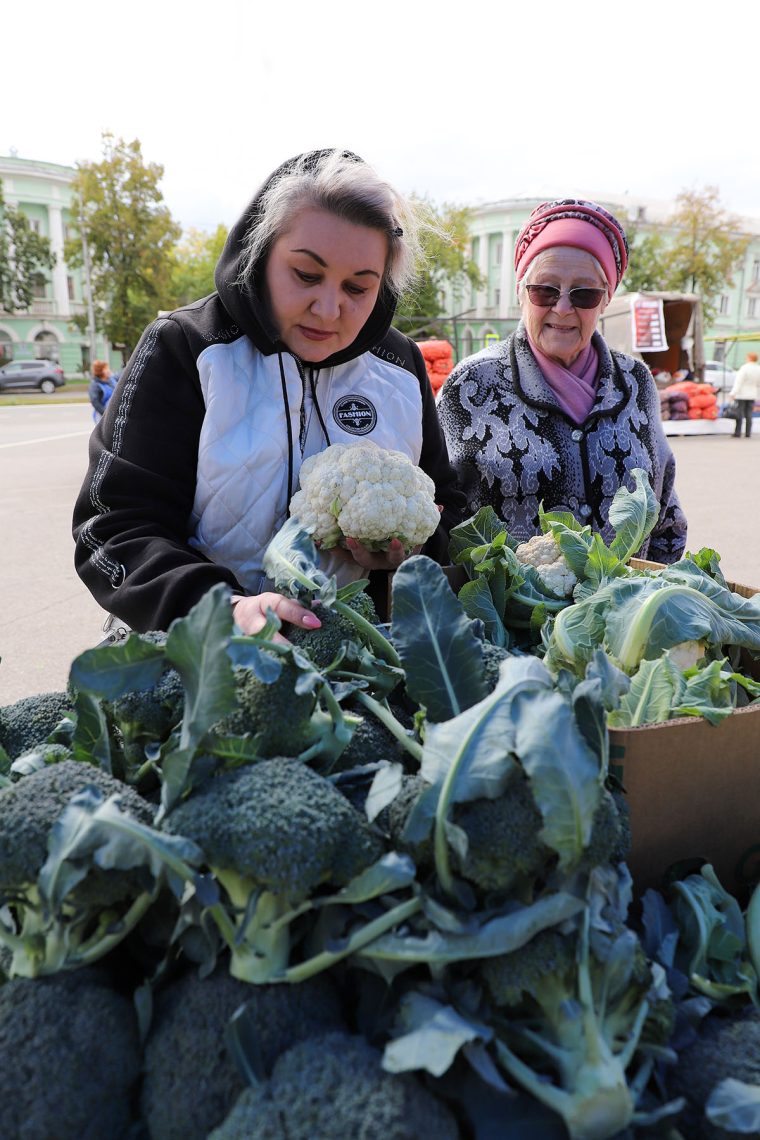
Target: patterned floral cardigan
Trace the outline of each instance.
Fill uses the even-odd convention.
[[[597,398],[584,424],[576,425],[562,412],[530,349],[522,323],[511,337],[461,362],[445,381],[438,407],[451,459],[467,498],[468,515],[490,504],[515,538],[523,540],[540,531],[538,513],[541,502],[546,510],[565,510],[600,533],[607,543],[615,536],[607,518],[613,496],[622,483],[633,489],[631,470],[643,468],[660,504],[659,521],[638,556],[667,564],[679,560],[685,548],[687,524],[674,488],[675,460],[661,425],[658,394],[647,365],[622,353],[611,351],[598,332],[592,340],[600,359]]]

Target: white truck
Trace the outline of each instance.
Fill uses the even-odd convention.
[[[640,358],[652,369],[672,374],[687,369],[699,381],[705,380],[704,339],[702,304],[700,297],[694,294],[667,292],[633,293],[615,295],[599,320],[599,329],[610,347]],[[719,418],[714,420],[666,420],[663,425],[667,435],[702,435],[731,434],[735,428],[732,420]]]

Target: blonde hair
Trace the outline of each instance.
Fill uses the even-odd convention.
[[[372,167],[348,152],[333,149],[304,155],[282,168],[257,203],[257,213],[244,240],[244,254],[238,284],[250,289],[256,268],[266,256],[274,243],[289,228],[297,214],[306,209],[321,209],[353,223],[383,232],[389,245],[383,283],[398,297],[412,284],[422,257],[420,238],[421,219],[415,204],[396,191],[376,173]]]
[[[91,371],[94,378],[99,379],[104,379],[106,375],[110,370],[109,366],[107,361],[97,360],[93,362]]]

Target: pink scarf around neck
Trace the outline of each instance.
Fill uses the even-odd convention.
[[[563,411],[578,426],[584,422],[592,408],[596,397],[598,362],[598,355],[591,341],[569,368],[547,357],[529,337],[530,347],[542,373]]]

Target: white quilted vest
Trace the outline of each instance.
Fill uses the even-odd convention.
[[[285,522],[288,498],[288,444],[279,355],[262,356],[245,336],[231,344],[213,344],[197,360],[206,412],[200,436],[191,543],[213,561],[231,569],[249,594],[269,587],[261,568],[266,545]],[[381,446],[401,451],[418,464],[422,445],[422,400],[418,378],[399,365],[367,353],[350,362],[317,372],[316,397],[332,443],[349,444],[367,438]],[[294,492],[303,459],[327,447],[308,383],[303,383],[293,356],[283,354],[293,445]],[[303,449],[301,443],[302,404],[304,411]]]

